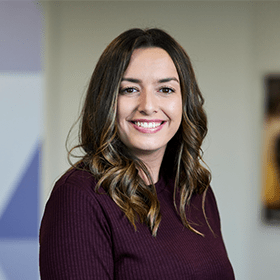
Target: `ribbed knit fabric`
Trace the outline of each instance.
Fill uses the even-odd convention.
[[[147,226],[139,223],[136,231],[112,199],[102,189],[99,194],[94,191],[96,181],[89,172],[73,169],[60,178],[56,184],[47,203],[41,225],[40,236],[40,271],[42,280],[83,280],[104,279],[125,280],[174,279],[203,280],[234,279],[234,274],[225,249],[220,230],[220,219],[215,199],[211,188],[207,191],[206,202],[206,213],[210,224],[215,234],[215,237],[206,224],[201,208],[202,196],[194,195],[191,200],[191,205],[187,207],[187,216],[197,230],[204,233],[205,237],[200,236],[183,227],[182,223],[173,205],[173,183],[166,183],[162,178],[156,185],[157,192],[161,207],[162,219],[156,238],[152,236]]]

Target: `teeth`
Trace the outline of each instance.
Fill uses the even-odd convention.
[[[149,128],[155,128],[160,126],[162,124],[158,122],[135,122],[135,123],[138,127]]]

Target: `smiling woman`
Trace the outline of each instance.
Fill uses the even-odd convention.
[[[165,50],[153,47],[155,48],[148,48],[138,49],[133,52],[130,62],[123,76],[120,88],[120,94],[118,98],[117,115],[118,131],[120,139],[130,150],[133,154],[143,161],[149,169],[154,183],[158,181],[159,171],[167,144],[176,133],[181,123],[182,115],[182,98],[178,73],[174,64],[171,58]]]
[[[80,146],[85,153],[81,160],[62,176],[55,185],[45,210],[41,225],[40,238],[40,265],[41,279],[208,279],[235,279],[224,245],[220,229],[219,215],[214,195],[210,186],[210,172],[201,165],[201,144],[207,132],[207,121],[203,106],[203,98],[199,90],[189,58],[184,50],[170,35],[159,29],[131,29],[118,36],[103,52],[92,75],[81,117]]]

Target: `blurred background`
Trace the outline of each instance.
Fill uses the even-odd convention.
[[[2,181],[0,189],[0,280],[39,279],[38,264],[38,238],[39,222],[47,199],[56,180],[69,167],[65,145],[65,141],[69,130],[78,117],[89,79],[97,61],[104,48],[121,32],[134,27],[156,27],[164,29],[180,42],[191,58],[201,90],[206,100],[205,107],[209,120],[209,132],[204,144],[205,160],[212,172],[212,187],[217,198],[222,224],[222,230],[229,257],[238,280],[280,279],[280,226],[263,223],[261,198],[262,186],[262,153],[265,91],[264,80],[267,74],[280,74],[280,1],[223,1],[219,2],[205,1],[63,1],[21,2],[7,1],[0,3],[0,87],[1,175]],[[75,143],[77,128],[73,129],[70,143]]]

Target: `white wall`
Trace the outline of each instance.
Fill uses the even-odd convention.
[[[280,71],[280,2],[253,2],[151,2],[71,2],[45,3],[46,19],[46,43],[45,56],[47,79],[47,90],[43,173],[45,190],[43,200],[45,201],[55,180],[68,166],[66,158],[65,141],[68,132],[78,115],[81,98],[86,90],[86,86],[95,64],[102,51],[110,41],[126,29],[133,27],[157,27],[165,29],[181,43],[191,57],[199,83],[206,100],[206,108],[209,119],[209,134],[204,145],[206,161],[211,169],[213,177],[212,185],[218,201],[222,222],[222,228],[226,245],[238,280],[259,279],[279,279],[280,272],[278,262],[280,255],[280,228],[268,228],[260,223],[260,174],[263,91],[262,85],[264,73]]]

